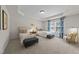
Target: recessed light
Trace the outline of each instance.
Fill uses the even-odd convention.
[[[40,10],[40,13],[43,14],[46,12],[44,10]]]

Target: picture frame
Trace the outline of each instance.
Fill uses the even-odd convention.
[[[1,29],[1,5],[0,7],[0,31]]]
[[[7,14],[3,9],[2,11],[2,28],[3,30],[7,30],[8,26],[8,18]]]

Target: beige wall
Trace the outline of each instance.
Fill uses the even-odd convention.
[[[27,29],[30,29],[31,25],[32,24],[36,25],[38,29],[42,28],[42,24],[41,21],[31,17],[23,16],[25,17],[22,16],[20,17],[19,18],[19,27],[22,26],[26,26]]]
[[[7,9],[6,6],[1,6],[1,9],[5,10],[6,14],[7,12],[8,18],[8,29],[6,30],[2,30],[1,28],[0,33],[0,53],[3,53],[8,43],[9,37],[9,14]],[[2,20],[1,19],[1,21],[2,21]]]
[[[75,15],[69,16],[64,19],[64,33],[66,34],[69,28],[73,28],[71,27],[77,28],[78,27],[79,29],[79,14]]]
[[[15,5],[8,5],[6,6],[9,12],[10,16],[10,39],[17,39],[18,37],[18,28],[19,22],[18,24],[19,21],[18,16],[19,18],[17,10],[17,6]]]

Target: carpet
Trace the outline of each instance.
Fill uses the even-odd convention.
[[[78,54],[79,52],[79,48],[78,44],[77,46],[67,43],[65,40],[58,38],[55,37],[51,39],[44,38],[42,37],[37,37],[39,38],[39,42],[34,45],[27,48],[23,48],[25,47],[20,44],[20,40],[18,39],[10,40],[7,47],[6,48],[4,54]]]

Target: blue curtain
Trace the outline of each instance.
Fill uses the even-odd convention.
[[[64,17],[62,17],[61,19],[60,17],[61,24],[61,28],[60,37],[63,38],[64,30]]]
[[[59,32],[57,34],[58,37],[63,38],[64,30],[64,17],[57,19],[56,22],[56,29],[57,31],[55,32]],[[49,20],[48,21],[48,31],[50,31],[51,30],[51,26],[52,26],[53,26],[51,23],[53,21]],[[53,31],[53,27],[52,28]]]
[[[48,20],[48,31],[50,31],[50,20]]]

